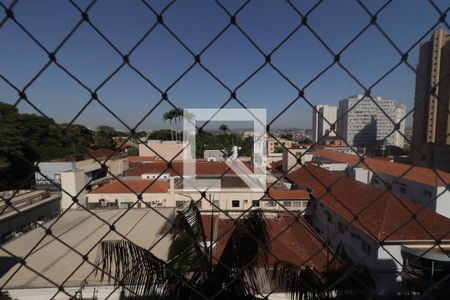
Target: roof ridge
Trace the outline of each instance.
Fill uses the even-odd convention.
[[[386,213],[388,206],[391,202],[391,198],[384,200],[384,209],[382,215],[382,220],[379,225],[377,229],[377,240],[381,241],[381,230],[385,224],[386,222]],[[391,193],[390,191],[387,193]],[[384,195],[384,194],[385,193],[381,194]]]

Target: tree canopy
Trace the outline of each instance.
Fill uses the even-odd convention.
[[[0,189],[8,189],[21,187],[27,187],[31,182],[33,170],[33,163],[73,155],[84,154],[90,150],[90,146],[93,142],[93,136],[91,131],[82,125],[77,125],[57,124],[51,119],[33,114],[25,114],[19,113],[16,107],[12,105],[4,103],[0,103],[0,135],[2,138],[0,145]]]

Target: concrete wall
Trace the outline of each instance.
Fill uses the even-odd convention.
[[[4,242],[7,237],[14,233],[19,234],[35,228],[38,221],[44,221],[56,217],[60,212],[60,204],[61,196],[57,194],[51,194],[48,199],[36,200],[35,204],[30,205],[21,209],[21,214],[13,213],[8,217],[5,213],[0,220],[0,244]]]
[[[179,160],[183,159],[183,148],[186,146],[182,143],[172,142],[149,141],[148,146],[141,144],[139,146],[139,156],[154,156],[158,159],[164,159],[168,161],[175,160]]]
[[[110,205],[116,205],[120,208],[127,208],[137,201],[137,196],[133,193],[112,193],[104,194],[94,193],[90,193],[86,195],[86,201],[90,207],[99,207],[102,199],[105,206]],[[142,196],[143,200],[148,206],[163,207],[169,207],[173,206],[170,197],[170,193],[144,193]],[[133,207],[138,208],[145,206],[141,203]]]
[[[301,165],[297,163],[298,158],[301,157],[301,163],[304,164],[304,163],[312,160],[313,155],[308,153],[306,154],[304,153],[308,150],[306,149],[292,149],[292,148],[288,150],[287,149],[283,149],[283,164],[282,168],[283,172],[291,172],[295,170],[297,168],[301,167]]]
[[[84,172],[85,171],[79,170],[75,170],[73,171],[69,171],[61,173],[61,178],[63,193],[62,191],[61,205],[61,209],[65,210],[73,203],[72,196],[76,196],[79,192],[78,201],[83,204],[85,203],[85,185],[87,182],[87,177]],[[78,208],[77,203],[70,208]],[[69,193],[70,195],[66,194]]]

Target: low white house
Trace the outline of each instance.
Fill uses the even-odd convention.
[[[312,192],[312,196],[305,214],[311,225],[322,238],[329,241],[333,249],[339,254],[352,260],[355,265],[362,265],[367,267],[374,273],[378,295],[395,295],[403,292],[405,288],[412,288],[418,285],[428,287],[437,282],[446,275],[450,266],[450,259],[448,255],[450,248],[450,219],[445,217],[409,200],[399,197],[392,193],[354,180],[343,175],[339,175],[313,165],[292,172],[289,176],[292,181],[310,188]]]
[[[392,162],[371,158],[365,158],[362,163],[359,156],[323,150],[314,152],[314,160],[322,162],[321,166],[332,171],[345,171],[349,177],[361,182],[372,185],[376,187],[389,190],[397,195],[408,199],[427,207],[436,212],[450,218],[450,190],[446,188],[450,185],[450,173],[438,170],[427,168]]]

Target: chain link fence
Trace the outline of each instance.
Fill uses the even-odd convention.
[[[27,235],[0,245],[0,290],[6,295],[55,299],[130,299],[153,298],[232,299],[236,298],[359,299],[445,299],[450,287],[450,220],[428,208],[449,195],[450,177],[424,159],[420,164],[429,170],[421,176],[433,179],[439,188],[418,206],[395,192],[394,186],[418,169],[414,163],[398,171],[388,181],[376,163],[338,132],[337,125],[363,101],[370,101],[391,124],[393,131],[364,150],[370,154],[385,144],[389,137],[398,134],[409,146],[411,156],[427,157],[400,128],[422,103],[416,99],[414,106],[398,121],[383,109],[371,91],[400,67],[407,68],[427,87],[429,97],[448,104],[448,99],[439,99],[438,88],[448,89],[448,70],[433,86],[410,62],[410,54],[438,28],[449,29],[447,18],[449,7],[443,8],[431,0],[426,2],[436,15],[435,21],[408,49],[402,50],[384,29],[378,17],[396,1],[386,1],[376,10],[370,9],[365,1],[351,1],[368,21],[339,51],[334,50],[312,25],[309,17],[327,1],[317,1],[306,11],[291,0],[284,3],[296,15],[297,25],[286,35],[274,38],[278,43],[269,51],[264,50],[242,24],[241,17],[254,1],[245,1],[232,11],[224,1],[212,1],[227,20],[225,26],[199,50],[194,50],[187,39],[174,31],[165,17],[179,1],[170,1],[158,10],[148,1],[138,2],[152,21],[129,51],[123,51],[100,27],[90,12],[100,1],[91,1],[86,6],[72,0],[67,2],[78,15],[78,20],[54,48],[46,46],[15,10],[20,5],[32,5],[29,1],[1,1],[0,32],[7,26],[15,26],[46,56],[46,60],[24,85],[20,85],[0,71],[0,81],[18,94],[13,107],[26,104],[50,121],[65,143],[71,143],[70,127],[93,105],[99,106],[130,133],[115,150],[101,156],[92,155],[88,157],[102,172],[133,196],[126,208],[117,209],[93,208],[84,198],[85,189],[104,184],[95,176],[90,177],[80,190],[69,190],[40,170],[41,162],[22,156],[18,158],[32,170],[12,191],[1,193],[0,219],[6,220],[12,216],[28,221]],[[280,145],[286,156],[295,158],[293,163],[282,169],[267,168],[273,179],[247,209],[227,210],[211,197],[211,189],[192,185],[195,191],[183,207],[177,210],[149,205],[143,194],[148,190],[158,190],[159,181],[167,182],[166,174],[189,181],[177,163],[177,156],[182,154],[183,149],[170,158],[137,134],[147,118],[161,118],[154,113],[162,107],[179,110],[180,106],[170,95],[191,72],[198,67],[227,92],[226,101],[217,105],[217,110],[231,106],[250,109],[239,92],[266,68],[276,73],[296,94],[266,125],[266,135]],[[60,52],[85,25],[121,59],[95,88],[91,87],[60,59]],[[42,110],[29,91],[51,67],[58,69],[89,95],[70,122],[60,125]],[[190,61],[175,79],[163,87],[144,72],[133,60],[134,53],[158,30],[163,30],[190,55]],[[203,58],[230,30],[234,30],[256,50],[255,55],[260,62],[243,80],[231,86],[203,62]],[[135,125],[120,118],[120,112],[112,108],[100,93],[122,69],[127,69],[158,93],[158,98]],[[369,30],[376,30],[395,52],[395,63],[373,82],[365,85],[346,65],[342,58],[353,44]],[[310,33],[316,43],[330,55],[325,68],[314,74],[301,86],[275,63],[274,56],[301,30]],[[365,95],[334,121],[329,121],[317,108],[307,92],[333,67],[338,67]],[[300,153],[284,145],[282,139],[270,129],[300,102],[321,117],[330,129],[324,136],[305,146]],[[153,179],[137,189],[122,175],[112,171],[110,164],[132,140],[152,152],[165,165]],[[339,138],[354,155],[344,173],[353,175],[361,168],[372,174],[382,188],[364,186],[343,175],[328,171],[305,161],[330,135]],[[50,203],[51,220],[38,219],[23,206],[48,197],[39,193],[32,201],[22,198],[36,174],[48,182],[47,190],[60,192],[70,203],[58,213]],[[272,193],[281,183],[292,183],[296,201],[307,195],[308,206],[292,211],[289,196]],[[216,180],[228,180],[230,168],[214,172]],[[196,126],[198,131],[206,130],[206,123]],[[265,200],[278,208],[262,206]],[[124,106],[133,104],[131,99],[120,104]],[[328,224],[325,231],[320,224]]]

